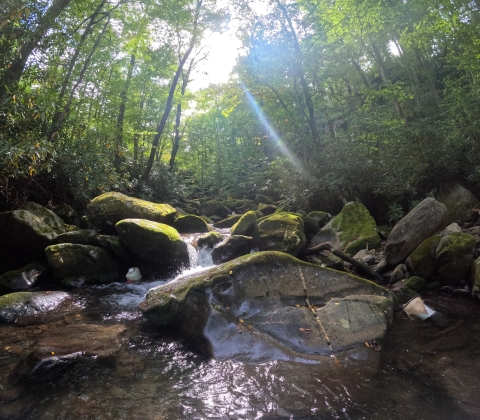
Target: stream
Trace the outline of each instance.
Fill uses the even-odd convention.
[[[347,352],[338,358],[338,363],[332,358],[320,363],[305,363],[272,360],[265,363],[254,365],[234,360],[211,360],[197,353],[184,342],[170,333],[161,332],[144,318],[137,307],[149,289],[176,279],[166,279],[136,284],[116,283],[68,291],[72,301],[54,315],[33,321],[0,326],[0,419],[296,419],[480,419],[480,386],[477,379],[480,375],[480,306],[468,298],[437,294],[423,297],[428,304],[451,319],[449,325],[437,325],[430,321],[411,320],[401,311],[396,312],[394,322],[380,353],[366,347]],[[60,364],[53,369],[38,372],[20,380],[12,380],[12,373],[38,340],[58,328],[74,328],[84,324],[103,326],[123,326],[122,340],[114,354],[104,358],[82,357],[72,363]],[[212,264],[210,252],[202,250],[198,253],[190,246],[192,266],[189,273],[205,269]]]

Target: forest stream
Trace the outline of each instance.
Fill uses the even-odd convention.
[[[449,295],[424,296],[425,302],[449,318],[448,326],[430,321],[410,320],[402,310],[395,312],[394,322],[379,352],[367,347],[346,352],[336,360],[327,357],[324,362],[271,361],[253,364],[238,360],[207,359],[175,336],[160,331],[144,318],[137,307],[148,290],[166,282],[157,280],[138,284],[113,283],[108,285],[84,287],[68,293],[70,298],[49,315],[36,317],[0,327],[0,418],[7,419],[329,419],[475,419],[480,409],[476,393],[480,365],[477,361],[480,354],[480,308],[471,299]],[[25,375],[26,356],[39,341],[57,348],[84,337],[97,328],[120,328],[120,340],[106,338],[103,347],[103,357],[85,354],[55,359],[54,354],[46,363]],[[210,253],[203,248],[198,255],[191,246],[190,255],[194,271],[199,271],[212,264]],[[55,330],[62,331],[57,341],[55,345]]]

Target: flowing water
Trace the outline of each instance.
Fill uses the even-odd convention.
[[[381,352],[366,348],[351,351],[339,358],[339,364],[332,359],[312,364],[274,360],[261,364],[253,365],[231,360],[213,360],[203,357],[178,338],[160,331],[143,318],[137,307],[149,289],[174,279],[135,284],[113,284],[79,289],[71,293],[78,318],[84,323],[103,325],[122,325],[126,327],[120,350],[112,357],[102,360],[88,357],[14,383],[6,378],[35,341],[39,326],[0,325],[0,418],[12,419],[306,419],[480,419],[479,406],[476,402],[480,387],[475,379],[480,375],[480,340],[474,337],[480,334],[480,319],[478,307],[468,302],[468,309],[461,313],[464,303],[444,301],[444,307],[459,307],[457,317],[462,321],[450,332],[426,322],[408,320],[403,314],[397,313],[395,323]],[[191,247],[191,258],[194,266],[188,273],[204,270],[212,264],[210,252],[202,250],[198,253]],[[53,328],[57,320],[45,320],[46,328]]]

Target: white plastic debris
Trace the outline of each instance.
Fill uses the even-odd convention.
[[[417,297],[412,299],[404,305],[403,309],[410,318],[415,317],[424,320],[432,316],[435,312],[434,310],[426,305],[420,297]]]
[[[138,281],[142,279],[142,276],[140,271],[138,267],[133,267],[129,269],[126,275],[126,278],[128,282],[134,282]]]

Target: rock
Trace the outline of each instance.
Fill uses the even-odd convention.
[[[472,235],[479,236],[480,236],[480,226],[476,226],[467,230],[467,233]]]
[[[393,271],[392,275],[390,277],[389,283],[392,284],[396,283],[406,278],[406,275],[408,271],[407,266],[404,264],[399,264]]]
[[[305,260],[310,263],[318,265],[322,267],[328,268],[336,270],[343,271],[344,269],[343,260],[336,256],[332,254],[328,255],[324,255],[321,253],[314,254],[305,256]]]
[[[62,203],[62,204],[58,206],[53,208],[52,211],[64,221],[65,223],[79,227],[81,227],[81,222],[79,217],[75,210],[72,207],[65,203]]]
[[[115,356],[121,347],[122,339],[122,334],[126,329],[126,325],[107,325],[81,324],[72,324],[64,326],[60,326],[49,330],[43,334],[30,353],[19,362],[11,376],[11,382],[17,383],[33,375],[44,375],[62,367],[67,367],[72,363],[82,359],[101,361]]]
[[[263,203],[267,205],[273,204],[274,202],[272,199],[264,195],[260,194],[259,194],[255,197],[254,202],[257,204]]]
[[[340,214],[335,217],[321,229],[319,233],[311,241],[312,246],[325,242],[330,242],[335,247],[343,251],[349,255],[354,255],[360,250],[365,248],[372,249],[377,247],[380,243],[380,239],[376,231],[376,225],[375,221],[364,205],[358,202],[350,202],[345,205]]]
[[[268,217],[259,222],[258,227],[259,236],[256,242],[258,249],[262,251],[271,250],[284,252],[295,256],[305,244],[305,238],[303,221],[300,216],[284,213],[279,213]]]
[[[469,191],[457,183],[450,183],[441,188],[438,200],[446,206],[449,214],[447,224],[455,223],[463,224],[471,214],[473,208],[474,208],[480,204],[480,200]]]
[[[470,278],[472,286],[472,296],[478,298],[480,298],[480,258],[477,258],[472,262],[471,267],[471,273]]]
[[[354,257],[352,258],[358,261],[360,261],[364,258],[368,256],[373,256],[373,253],[376,251],[372,250],[363,249],[359,251],[353,256]]]
[[[216,264],[221,264],[236,258],[250,253],[254,245],[254,242],[252,237],[236,235],[231,235],[213,249],[212,256],[213,262]]]
[[[70,296],[64,292],[58,292],[50,291],[48,292],[15,292],[0,297],[0,321],[5,322],[11,322],[16,321],[22,317],[28,317],[53,311],[64,301]]]
[[[268,215],[274,214],[278,209],[278,207],[274,205],[270,205],[262,203],[261,202],[258,206],[258,210],[263,214],[267,216]]]
[[[213,231],[215,232],[210,232],[199,237],[196,242],[197,242],[197,246],[200,248],[205,246],[209,248],[213,248],[216,244],[220,243],[224,238],[220,233]]]
[[[43,265],[33,263],[26,266],[21,269],[7,272],[0,276],[0,290],[20,290],[27,289],[35,284],[39,278],[45,271],[46,267]]]
[[[389,234],[385,248],[385,259],[388,264],[396,264],[405,260],[411,252],[417,248],[423,241],[431,236],[437,231],[442,229],[447,225],[448,215],[448,211],[445,205],[430,197],[421,202],[402,219],[398,222]]]
[[[75,230],[77,231],[67,232],[59,235],[53,240],[53,244],[69,243],[78,244],[82,244],[87,245],[92,243],[97,233],[93,230]]]
[[[456,223],[452,223],[446,227],[445,230],[445,231],[452,232],[462,232],[462,230],[460,226]]]
[[[132,262],[134,258],[134,254],[121,242],[118,236],[108,235],[99,235],[93,240],[93,245],[101,247],[105,249],[118,258],[126,262]]]
[[[313,211],[309,213],[308,212],[308,217],[310,217],[316,220],[317,221],[320,228],[322,227],[331,219],[331,215],[329,213],[321,211]]]
[[[259,252],[213,268],[201,274],[182,278],[173,283],[150,290],[139,307],[149,320],[159,326],[171,326],[209,355],[219,359],[232,358],[254,363],[269,360],[302,358],[314,359],[357,347],[363,347],[365,342],[382,339],[392,320],[393,299],[387,291],[373,283],[348,274],[326,269],[300,261],[286,254],[275,252]],[[316,308],[306,308],[307,300]]]
[[[242,215],[237,215],[237,214],[215,223],[214,224],[213,226],[220,229],[231,228],[234,224],[238,222]]]
[[[173,226],[179,233],[204,233],[210,231],[208,224],[201,217],[193,215],[187,215],[183,216],[180,216],[175,219]]]
[[[236,235],[249,236],[254,237],[258,235],[257,217],[254,211],[250,211],[241,216],[238,222],[233,225],[231,229],[231,234]]]
[[[437,266],[436,261],[436,249],[443,236],[441,235],[435,235],[424,240],[409,256],[406,261],[406,264],[409,271],[416,276],[421,277],[428,281],[433,276],[436,271]]]
[[[178,269],[189,266],[189,259],[187,246],[178,233],[174,228],[163,224],[141,219],[127,219],[117,223],[116,228],[118,232],[120,240],[136,255],[161,267],[172,269]],[[140,267],[143,273],[144,270]]]
[[[201,215],[204,215],[209,217],[214,216],[218,216],[223,218],[227,217],[229,213],[229,209],[221,204],[215,200],[209,200],[199,206],[199,211]]]
[[[425,279],[422,278],[417,276],[411,276],[406,282],[404,286],[418,293],[419,292],[425,287]]]
[[[37,258],[42,257],[45,247],[51,244],[53,240],[57,235],[55,231],[38,217],[32,213],[26,210],[17,210],[0,213],[0,246],[3,246],[7,251],[20,252],[27,255],[31,261]]]
[[[104,233],[115,233],[115,226],[117,222],[126,219],[144,219],[160,223],[172,225],[177,214],[176,210],[171,206],[167,204],[158,204],[124,195],[116,192],[110,192],[101,195],[93,199],[87,206],[87,214],[90,222]]]
[[[65,222],[58,216],[55,213],[39,204],[32,202],[26,203],[25,210],[26,210],[35,215],[44,223],[50,227],[57,234],[65,233],[66,229]]]
[[[319,226],[317,221],[313,218],[307,216],[303,216],[305,217],[302,217],[304,224],[304,233],[307,235],[315,235],[319,230]]]
[[[456,286],[462,280],[467,280],[469,277],[471,261],[472,263],[474,249],[476,245],[476,239],[471,235],[455,232],[442,238],[438,244],[436,250],[436,255],[439,279],[443,285]]]
[[[204,215],[200,215],[201,218],[208,224],[213,224],[214,222],[213,220],[208,217]]]
[[[59,244],[50,246],[45,249],[45,254],[54,276],[59,279],[65,279],[72,278],[76,279],[80,277],[89,282],[102,283],[117,281],[124,277],[125,265],[120,262],[105,250],[101,248],[89,245],[73,244]]]

